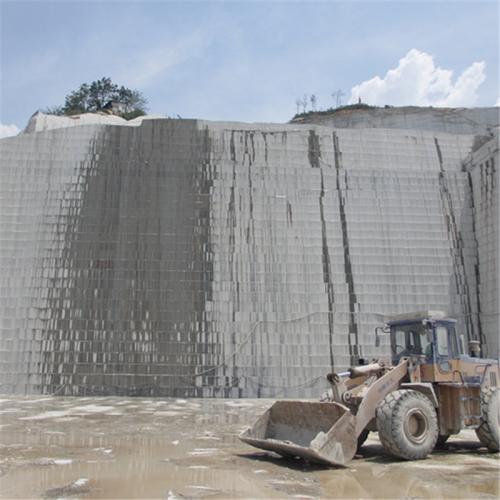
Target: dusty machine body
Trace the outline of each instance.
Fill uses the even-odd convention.
[[[437,446],[444,444],[447,438],[465,428],[474,429],[480,441],[491,451],[499,451],[500,371],[499,360],[479,358],[479,342],[469,342],[469,354],[465,353],[464,341],[456,335],[455,320],[445,317],[443,313],[428,311],[397,316],[388,321],[384,329],[377,329],[376,336],[378,342],[381,332],[390,334],[391,358],[353,367],[343,373],[331,373],[327,375],[331,388],[320,402],[279,400],[257,420],[253,426],[240,435],[241,440],[256,447],[285,455],[298,456],[310,461],[335,465],[344,465],[352,459],[370,431],[377,431],[384,447],[390,454],[403,459],[412,460],[424,458]]]

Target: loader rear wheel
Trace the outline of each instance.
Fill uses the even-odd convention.
[[[477,435],[482,444],[486,446],[490,451],[495,452],[500,451],[500,391],[496,388],[489,388],[481,391],[481,424],[476,430]]]
[[[438,424],[437,415],[433,405],[429,398],[421,393],[411,390],[398,390],[389,394],[378,406],[376,412],[377,426],[380,440],[386,451],[395,456],[407,460],[423,459],[434,449],[438,436]]]

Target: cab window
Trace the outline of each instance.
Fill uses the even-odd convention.
[[[393,342],[393,347],[400,346],[406,346],[406,340],[405,331],[401,329],[397,329],[394,333]]]
[[[410,324],[393,327],[391,334],[392,350],[394,355],[398,357],[413,355],[424,355],[430,342],[428,331],[422,323],[414,323]]]
[[[449,356],[450,352],[448,340],[448,332],[447,327],[439,326],[435,328],[436,333],[437,351],[439,356]]]
[[[453,356],[457,356],[461,353],[460,352],[457,342],[457,338],[455,329],[454,325],[449,328],[450,353],[451,352]]]

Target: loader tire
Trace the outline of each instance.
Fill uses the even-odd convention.
[[[438,424],[437,415],[433,405],[429,398],[423,394],[412,390],[397,390],[387,395],[385,399],[379,404],[376,410],[377,426],[380,440],[386,451],[396,457],[408,460],[416,460],[425,458],[434,449],[438,436]]]
[[[490,451],[495,452],[500,451],[500,391],[496,388],[489,388],[481,391],[481,425],[476,429],[476,433],[481,443],[487,447]]]

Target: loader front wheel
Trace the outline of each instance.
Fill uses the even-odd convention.
[[[487,447],[489,451],[496,452],[500,451],[500,391],[496,388],[489,388],[481,391],[481,425],[476,429],[476,433],[481,443]]]
[[[397,390],[387,395],[385,399],[378,405],[376,412],[377,427],[380,440],[387,452],[394,456],[407,460],[416,460],[425,458],[434,449],[438,436],[438,424],[437,415],[433,405],[429,398],[423,394],[412,390]]]

